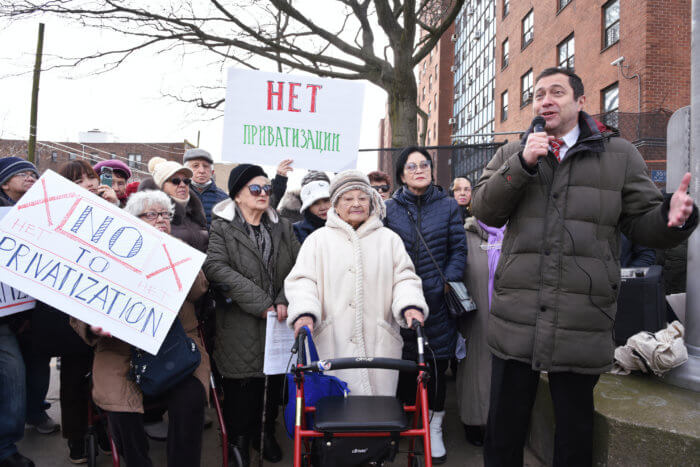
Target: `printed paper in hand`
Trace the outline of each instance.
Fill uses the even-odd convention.
[[[294,343],[294,332],[287,326],[286,321],[278,322],[276,312],[268,312],[267,318],[264,366],[264,374],[269,375],[284,374],[288,372],[288,366],[291,362],[291,349]]]

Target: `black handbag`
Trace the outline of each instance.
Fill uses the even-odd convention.
[[[130,377],[140,388],[145,395],[156,396],[167,391],[194,373],[201,360],[201,356],[194,340],[188,337],[179,319],[176,317],[158,352],[155,356],[136,347],[132,347],[132,351],[130,367]]]
[[[431,252],[415,221],[411,212],[406,208],[407,213],[415,228],[417,234],[420,240],[440,275],[446,287],[444,296],[448,312],[451,318],[457,319],[477,309],[477,305],[470,296],[466,286],[462,281],[448,281]]]

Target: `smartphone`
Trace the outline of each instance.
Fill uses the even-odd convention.
[[[112,187],[113,179],[113,169],[110,167],[102,167],[100,171],[100,185],[106,185]]]

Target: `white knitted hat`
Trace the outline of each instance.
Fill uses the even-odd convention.
[[[322,180],[315,180],[317,181],[312,181],[303,186],[300,193],[302,204],[300,211],[303,214],[306,209],[312,205],[318,200],[326,198],[330,198],[329,183]]]
[[[154,164],[151,171],[154,181],[161,190],[166,181],[172,177],[176,172],[185,172],[190,179],[193,175],[193,172],[188,168],[174,161],[161,160]]]

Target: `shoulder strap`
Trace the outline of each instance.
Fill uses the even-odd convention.
[[[310,362],[318,361],[319,357],[312,336],[311,332],[307,326],[304,326],[302,329],[306,332],[307,336],[307,340],[309,350],[309,354]]]
[[[447,284],[448,282],[447,278],[445,277],[433,255],[420,231],[416,222],[412,214],[408,208],[405,208],[410,220],[413,224],[417,234],[421,242],[425,248],[429,255],[432,261],[440,275],[444,283]]]

